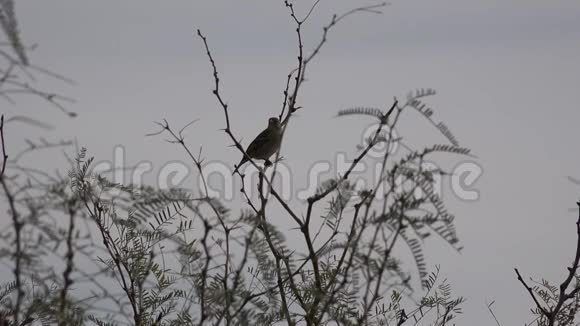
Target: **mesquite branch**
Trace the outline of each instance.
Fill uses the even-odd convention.
[[[580,262],[580,202],[577,203],[579,211],[576,223],[576,233],[577,239],[575,257],[571,267],[567,267],[568,273],[566,277],[559,287],[559,292],[556,304],[552,308],[541,303],[536,294],[533,288],[529,286],[522,276],[517,268],[514,269],[518,280],[527,291],[532,298],[536,306],[543,315],[547,318],[548,326],[554,326],[562,309],[568,300],[574,299],[580,293],[580,285],[578,284],[573,285],[571,289],[570,288],[573,279],[577,277],[577,273]]]

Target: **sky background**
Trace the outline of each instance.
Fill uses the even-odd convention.
[[[531,320],[532,300],[518,282],[512,269],[517,266],[524,275],[561,282],[574,255],[576,212],[571,211],[580,195],[580,187],[567,180],[566,176],[580,176],[580,153],[577,148],[580,114],[577,97],[580,78],[580,2],[521,0],[458,1],[394,0],[382,15],[362,14],[350,17],[330,32],[328,44],[312,63],[298,103],[304,107],[289,125],[283,152],[297,188],[306,185],[306,171],[315,161],[334,160],[337,151],[353,157],[363,129],[372,122],[364,118],[334,119],[337,110],[359,105],[389,108],[394,95],[402,98],[411,89],[432,87],[439,93],[427,102],[435,109],[435,119],[445,121],[463,146],[471,148],[484,172],[475,185],[481,198],[473,203],[446,195],[449,209],[456,215],[457,230],[465,249],[459,255],[438,241],[427,241],[427,255],[430,266],[438,263],[457,294],[468,298],[457,325],[496,325],[485,304],[494,301],[494,311],[502,325],[520,325]],[[10,145],[15,147],[26,138],[44,137],[54,140],[73,136],[99,160],[112,160],[115,145],[126,147],[125,165],[148,161],[157,169],[169,161],[187,161],[182,151],[159,138],[143,136],[157,130],[153,122],[165,118],[177,128],[196,118],[201,120],[186,131],[187,140],[195,150],[201,146],[208,162],[238,163],[239,155],[220,128],[224,127],[223,113],[211,93],[213,81],[208,60],[194,31],[199,27],[208,38],[221,76],[223,94],[230,105],[234,131],[247,145],[250,139],[266,126],[267,118],[279,114],[286,75],[296,65],[296,43],[295,28],[281,0],[152,1],[148,0],[102,1],[55,0],[49,1],[20,0],[15,3],[22,36],[27,44],[38,43],[38,48],[29,54],[32,62],[75,80],[75,86],[41,77],[37,86],[74,98],[76,102],[66,107],[80,115],[73,120],[39,100],[21,99],[16,106],[2,104],[2,112],[31,115],[56,126],[49,132],[26,127],[11,130]],[[319,41],[322,26],[335,14],[372,2],[337,0],[322,0],[303,29],[306,52]],[[418,145],[445,142],[430,125],[415,112],[408,112],[400,130]],[[60,155],[49,151],[35,161],[51,170],[59,166]],[[297,14],[304,15],[311,6],[310,0],[296,3]],[[290,221],[280,221],[280,227],[291,226]]]

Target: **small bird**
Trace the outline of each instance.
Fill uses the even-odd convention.
[[[268,127],[259,134],[251,143],[246,150],[248,156],[253,159],[260,159],[265,161],[266,165],[272,165],[268,158],[277,152],[281,144],[282,134],[282,130],[280,120],[275,117],[269,118]],[[244,155],[232,174],[232,175],[236,173],[241,166],[249,160]]]

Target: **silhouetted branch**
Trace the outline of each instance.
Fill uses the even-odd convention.
[[[568,293],[566,293],[572,281],[576,276],[580,261],[580,202],[577,202],[578,209],[579,211],[576,223],[576,228],[577,240],[575,257],[571,267],[567,267],[568,274],[565,280],[559,285],[559,292],[556,304],[553,308],[547,307],[547,308],[540,304],[539,300],[537,299],[534,291],[523,279],[517,268],[515,270],[519,280],[526,289],[534,301],[534,302],[539,310],[548,320],[548,326],[554,326],[563,307],[566,302],[567,301],[576,297],[580,290],[580,285],[576,284],[574,288]]]
[[[26,94],[40,97],[71,117],[75,117],[76,113],[70,111],[65,108],[61,101],[73,101],[69,99],[56,94],[42,91],[30,85],[28,81],[35,82],[34,74],[27,70],[34,70],[34,71],[72,84],[73,82],[69,79],[46,69],[31,64],[26,51],[33,50],[36,46],[26,46],[21,39],[17,18],[15,13],[13,0],[0,1],[0,29],[6,37],[6,42],[0,42],[0,56],[7,67],[0,67],[0,97],[11,103],[15,103],[11,96],[13,94]],[[23,74],[26,79],[18,78]]]
[[[59,311],[58,313],[60,318],[59,321],[59,325],[66,326],[67,322],[66,321],[65,309],[67,305],[67,296],[69,289],[73,282],[71,278],[71,274],[73,270],[74,262],[74,254],[73,239],[75,227],[75,217],[76,213],[73,207],[68,204],[66,208],[69,213],[69,227],[66,236],[66,246],[67,250],[65,258],[66,263],[66,267],[63,273],[64,286],[61,291],[60,300]]]
[[[5,174],[6,162],[8,158],[6,151],[4,127],[4,114],[0,118],[0,135],[2,146],[2,155],[3,157],[2,168],[0,172],[0,184],[1,184],[8,202],[10,214],[12,218],[12,222],[15,234],[15,245],[16,247],[13,256],[15,263],[13,271],[15,279],[17,295],[13,309],[14,325],[20,325],[19,321],[22,302],[24,294],[22,287],[22,282],[21,278],[22,272],[22,267],[21,265],[23,257],[22,248],[22,229],[24,224],[19,217],[15,202],[15,198],[7,183],[7,179]]]
[[[42,150],[55,148],[66,147],[71,145],[74,143],[71,141],[61,140],[57,142],[50,142],[43,138],[41,138],[38,144],[28,139],[24,140],[28,146],[28,147],[22,150],[14,156],[14,158],[10,160],[12,164],[19,161],[25,155],[31,152]]]
[[[310,55],[304,60],[305,65],[309,63],[319,52],[322,47],[327,41],[327,37],[329,30],[333,27],[339,22],[345,18],[353,14],[360,12],[365,12],[377,14],[381,14],[383,12],[377,9],[387,6],[387,2],[383,2],[378,4],[366,6],[355,8],[344,13],[340,15],[334,14],[329,24],[323,27],[323,34],[321,39]]]
[[[547,316],[550,312],[547,311],[540,303],[536,297],[534,293],[532,287],[528,286],[524,279],[522,277],[517,268],[514,268],[515,271],[517,275],[518,279],[526,289],[534,301],[538,309],[539,309]]]
[[[216,65],[210,50],[207,42],[207,38],[203,35],[199,29],[197,31],[198,36],[202,39],[208,58],[212,66],[213,71],[214,83],[214,88],[212,92],[217,99],[223,109],[226,124],[226,128],[224,130],[233,142],[235,147],[241,152],[243,156],[247,158],[250,163],[261,173],[264,173],[255,162],[245,151],[243,147],[239,141],[235,137],[232,132],[231,127],[228,108],[228,104],[225,103],[220,93],[219,85],[220,81]]]
[[[8,156],[6,153],[4,134],[4,115],[1,115],[0,120],[0,134],[2,150],[2,163],[0,173],[0,179],[4,176],[7,162]]]
[[[494,312],[492,309],[492,305],[496,302],[494,301],[493,300],[490,304],[486,304],[487,307],[490,313],[494,319],[497,325],[500,326],[502,326],[501,325]]]

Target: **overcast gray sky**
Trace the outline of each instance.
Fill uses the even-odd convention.
[[[429,266],[439,263],[456,292],[468,299],[457,325],[495,325],[485,303],[495,301],[494,310],[502,325],[520,325],[531,320],[532,301],[516,279],[512,268],[517,266],[526,275],[560,282],[573,257],[575,212],[568,211],[580,197],[580,186],[568,182],[565,176],[580,176],[580,153],[578,149],[580,110],[577,97],[580,83],[580,5],[577,0],[538,1],[534,0],[415,0],[393,1],[381,16],[364,14],[348,18],[331,32],[327,46],[313,63],[299,103],[303,108],[288,129],[283,154],[292,170],[297,188],[306,185],[305,172],[314,161],[333,160],[337,151],[353,156],[363,128],[372,122],[363,118],[333,119],[338,109],[359,105],[388,107],[394,96],[403,97],[410,89],[434,87],[439,94],[429,100],[438,119],[445,121],[463,145],[472,148],[485,172],[476,185],[481,199],[471,203],[447,195],[449,209],[455,213],[458,233],[466,250],[459,256],[436,241],[427,242]],[[223,114],[212,95],[209,64],[194,29],[199,28],[207,35],[221,74],[224,95],[230,104],[234,130],[246,142],[265,126],[268,117],[279,113],[286,74],[296,63],[295,29],[282,0],[149,1],[18,0],[16,4],[24,41],[40,45],[30,56],[33,62],[76,80],[76,87],[44,79],[39,85],[76,99],[77,103],[67,106],[80,114],[74,121],[37,100],[4,109],[9,112],[33,114],[58,126],[47,137],[54,138],[74,136],[100,160],[111,160],[114,145],[126,145],[126,165],[149,159],[157,168],[166,162],[186,159],[181,151],[157,138],[144,138],[144,134],[156,130],[153,122],[165,118],[177,126],[200,119],[186,134],[193,148],[203,147],[206,158],[232,165],[240,159],[223,132]],[[306,50],[319,40],[322,25],[328,22],[332,15],[369,2],[338,0],[322,0],[304,30]],[[403,133],[415,140],[423,140],[425,145],[445,141],[418,115],[411,111],[404,121]],[[12,138],[36,137],[35,130],[21,129]],[[312,2],[302,1],[296,5],[299,13],[306,13]],[[42,162],[53,162],[53,157],[45,157]]]

